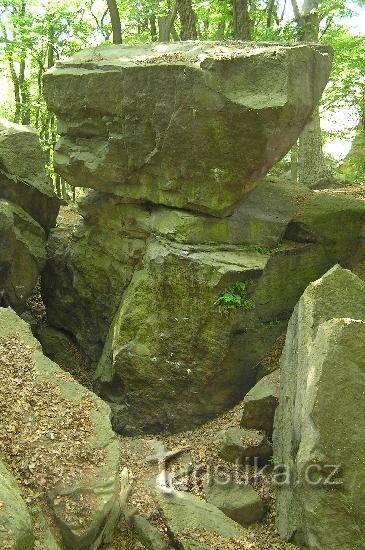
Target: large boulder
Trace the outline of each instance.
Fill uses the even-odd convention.
[[[77,383],[72,377],[43,355],[39,342],[32,336],[29,326],[9,308],[0,308],[0,370],[1,374],[0,395],[1,408],[0,427],[0,452],[18,479],[29,503],[38,498],[43,509],[52,512],[68,549],[92,549],[95,542],[108,541],[119,515],[119,443],[111,428],[109,408],[101,399]]]
[[[0,119],[0,198],[9,200],[21,207],[31,216],[47,231],[55,225],[59,209],[59,200],[53,191],[50,179],[47,175],[45,167],[45,157],[37,134],[32,128],[12,123],[4,119]]]
[[[22,209],[8,201],[0,199],[0,293],[5,302],[20,311],[34,289],[40,273],[46,263],[46,244],[45,233],[41,226]]]
[[[5,550],[9,549],[22,550],[32,550],[34,542],[33,526],[31,517],[26,505],[22,497],[20,488],[16,480],[5,466],[0,459],[0,547]]]
[[[258,351],[252,350],[246,334],[241,334],[238,327],[251,326],[252,330],[261,330],[254,318],[254,304],[250,298],[250,288],[263,271],[268,256],[239,247],[226,250],[213,246],[201,248],[154,239],[149,245],[144,258],[144,269],[136,271],[113,320],[96,374],[98,392],[112,404],[115,428],[119,431],[163,430],[178,431],[199,424],[236,401],[254,382]],[[246,338],[246,346],[242,346],[242,336]]]
[[[151,45],[104,46],[81,51],[69,59],[58,63],[44,77],[44,92],[49,109],[57,114],[61,138],[55,150],[55,169],[74,186],[90,187],[135,201],[140,200],[224,216],[232,212],[239,201],[272,166],[286,154],[299,135],[320,97],[329,75],[331,60],[331,49],[316,45],[286,45],[236,42],[192,42]]]
[[[288,483],[280,485],[278,503],[278,525],[281,536],[288,540],[294,540],[300,547],[312,549],[350,550],[361,549],[364,543],[365,507],[361,482],[365,475],[364,459],[365,442],[361,428],[365,414],[365,303],[364,299],[365,285],[357,276],[336,265],[320,279],[309,285],[298,303],[290,320],[281,366],[281,381],[279,407],[276,414],[274,434],[274,462],[285,468]]]

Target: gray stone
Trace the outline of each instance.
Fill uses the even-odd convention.
[[[157,235],[179,243],[194,244],[245,244],[264,252],[267,247],[276,247],[283,238],[289,223],[295,215],[297,205],[308,199],[311,194],[306,188],[286,182],[276,183],[266,181],[261,183],[249,193],[231,216],[220,218],[192,212],[167,208],[159,206],[127,203],[120,197],[92,190],[88,191],[78,203],[79,211],[87,224],[108,227],[113,231],[118,230],[129,237],[144,238],[152,234]]]
[[[10,202],[0,199],[0,291],[3,295],[7,305],[11,305],[19,311],[23,309],[26,301],[30,296],[37,282],[39,275],[45,264],[46,258],[45,235],[44,231],[39,224],[35,221],[23,210]]]
[[[45,166],[45,157],[37,134],[32,128],[12,123],[4,119],[0,119],[0,199],[6,199],[18,205],[27,212],[47,231],[55,225],[59,209],[59,200],[53,191],[51,182],[46,173]]]
[[[363,492],[360,481],[365,476],[364,463],[365,444],[361,428],[365,412],[364,404],[365,384],[364,366],[365,362],[365,303],[364,299],[365,283],[350,272],[336,266],[319,280],[309,285],[297,305],[290,321],[283,355],[279,406],[276,413],[274,435],[274,462],[286,465],[290,473],[290,483],[280,488],[278,504],[278,527],[282,537],[309,549],[329,548],[336,550],[361,550],[364,540],[365,510]],[[341,485],[327,485],[322,481],[334,471],[329,465],[339,465],[340,469],[331,481]]]
[[[183,492],[175,491],[166,494],[157,488],[154,493],[154,498],[162,516],[173,536],[176,541],[189,536],[184,532],[188,529],[194,530],[194,529],[211,534],[215,534],[224,539],[229,539],[233,537],[238,538],[243,535],[243,531],[242,527],[228,517],[214,505],[208,503],[194,495]]]
[[[236,483],[232,481],[224,484],[216,480],[207,486],[206,491],[207,501],[217,507],[226,515],[241,525],[246,526],[261,520],[264,513],[264,505],[258,493],[250,486]]]
[[[279,372],[274,372],[262,378],[246,395],[243,401],[243,411],[241,421],[241,426],[248,429],[263,430],[270,436],[272,434],[275,412],[278,402],[279,380]]]
[[[266,462],[272,454],[272,447],[265,434],[256,430],[248,430],[237,427],[230,427],[223,430],[217,434],[216,438],[219,445],[218,449],[218,453],[221,458],[229,462],[250,463],[256,463],[260,464]]]
[[[71,185],[91,187],[135,201],[140,200],[224,216],[232,212],[242,198],[290,148],[297,138],[320,97],[329,75],[332,54],[328,48],[316,45],[291,45],[240,43],[236,42],[214,42],[174,43],[161,45],[103,46],[82,51],[67,60],[58,63],[45,75],[44,92],[49,109],[57,114],[61,136],[55,152],[55,168]]]
[[[0,547],[3,549],[26,550],[33,550],[34,538],[32,520],[26,505],[23,500],[20,489],[17,482],[1,460],[0,461]]]

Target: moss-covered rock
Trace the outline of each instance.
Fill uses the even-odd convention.
[[[177,245],[167,241],[153,241],[149,244],[144,260],[144,269],[135,273],[113,321],[97,372],[97,387],[103,397],[110,401],[114,412],[114,426],[120,431],[150,430],[158,432],[162,429],[179,430],[196,425],[223,410],[249,388],[255,377],[255,359],[245,357],[248,350],[241,346],[240,328],[253,324],[254,305],[249,298],[250,287],[261,274],[267,260],[267,256],[238,247],[221,248],[214,246],[198,247]],[[237,299],[237,303],[231,303],[232,296]]]
[[[46,256],[45,234],[40,225],[23,210],[12,203],[0,199],[0,292],[5,303],[21,311],[36,285],[39,275],[45,264]]]
[[[226,515],[243,526],[247,526],[262,519],[264,512],[264,505],[262,500],[254,488],[248,485],[241,484],[225,480],[220,482],[218,478],[208,485],[206,489],[206,495],[207,501],[217,507]]]
[[[0,199],[6,199],[21,207],[31,216],[47,231],[55,225],[60,203],[53,191],[51,182],[46,173],[45,166],[45,159],[38,136],[35,131],[29,127],[12,123],[4,119],[0,119]]]
[[[139,200],[223,216],[231,213],[242,198],[290,148],[297,138],[320,97],[328,77],[331,63],[330,49],[314,45],[290,45],[236,43],[203,42],[166,44],[162,47],[144,44],[121,46],[104,46],[83,51],[58,64],[45,75],[45,95],[49,108],[58,115],[61,138],[55,150],[56,170],[73,185],[93,188],[134,200]]]

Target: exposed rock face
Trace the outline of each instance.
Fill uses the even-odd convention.
[[[25,302],[32,292],[39,275],[45,264],[46,258],[45,233],[41,226],[23,210],[12,203],[0,199],[0,292],[2,292],[7,303],[18,310],[21,310]]]
[[[1,451],[7,461],[16,471],[19,478],[25,481],[23,490],[32,489],[34,494],[40,494],[45,508],[52,510],[66,547],[72,549],[88,549],[108,539],[119,517],[119,443],[110,426],[110,409],[102,400],[79,384],[67,373],[43,355],[40,344],[32,335],[28,325],[10,309],[0,308],[0,344],[1,382],[0,397],[2,409],[0,420],[0,433]],[[24,549],[29,546],[15,546]],[[2,488],[0,484],[0,501]],[[9,439],[9,424],[11,428]]]
[[[361,550],[364,542],[365,508],[361,480],[365,476],[364,461],[365,445],[362,428],[365,411],[365,304],[364,300],[365,284],[350,272],[336,266],[319,280],[309,285],[298,303],[290,320],[282,361],[280,399],[275,421],[274,440],[274,461],[290,468],[290,484],[279,489],[278,523],[280,534],[287,540],[293,540],[303,548],[315,549],[330,548],[334,550]],[[339,465],[339,471],[329,480],[334,486],[323,481],[334,472],[334,465]]]
[[[217,433],[218,451],[220,457],[229,462],[238,462],[242,464],[253,463],[263,463],[268,460],[272,453],[272,447],[266,435],[261,431],[244,429],[237,427],[229,427]]]
[[[56,169],[73,185],[94,188],[80,204],[81,219],[74,228],[62,226],[52,232],[49,243],[49,260],[42,284],[49,324],[72,335],[87,359],[98,393],[112,405],[114,428],[123,433],[187,430],[233,405],[257,382],[257,365],[285,329],[292,310],[306,286],[339,261],[347,267],[358,248],[365,217],[365,203],[348,197],[330,196],[292,185],[258,181],[295,141],[318,100],[327,79],[331,57],[327,49],[314,45],[280,46],[273,44],[191,42],[165,45],[108,46],[82,52],[56,65],[44,78],[47,104],[58,115],[61,137],[56,154]]]
[[[361,244],[360,238],[365,219],[365,202],[349,197],[316,193],[287,184],[265,182],[252,191],[233,216],[221,219],[160,207],[123,203],[116,197],[93,192],[79,205],[83,219],[74,227],[60,227],[52,232],[49,244],[49,260],[43,280],[43,291],[49,323],[74,335],[93,370],[98,362],[97,387],[102,396],[111,403],[114,414],[114,427],[125,432],[180,430],[189,428],[222,411],[239,400],[256,382],[256,366],[275,341],[285,330],[286,322],[305,287],[338,261],[348,266]],[[224,303],[231,290],[238,304]]]
[[[59,201],[52,190],[51,183],[46,174],[44,157],[38,136],[30,127],[22,126],[0,119],[0,305],[10,305],[20,312],[31,293],[45,264],[46,253],[45,246],[46,232],[54,226],[59,209]]]
[[[11,123],[4,119],[0,119],[0,199],[6,199],[21,207],[47,231],[54,226],[59,209],[59,200],[53,192],[51,184],[45,169],[45,158],[36,132],[29,127]]]
[[[31,517],[26,505],[23,500],[19,486],[15,479],[7,469],[0,459],[0,546],[5,549],[9,548],[13,548],[17,550],[32,550],[34,542],[33,528]]]
[[[231,314],[220,312],[213,303],[226,288],[243,281],[253,283],[267,262],[264,255],[238,248],[226,251],[208,246],[202,249],[154,241],[148,247],[144,259],[144,269],[135,273],[114,318],[96,374],[99,392],[113,403],[114,425],[119,430],[135,431],[145,428],[158,431],[162,429],[180,430],[187,426],[198,425],[239,398],[253,384],[255,372],[250,363],[244,368],[244,357],[249,354],[249,343],[242,348],[242,335],[235,335],[239,321],[250,323],[250,311],[238,310]],[[126,397],[120,402],[121,394]]]
[[[224,216],[232,212],[239,201],[276,162],[285,155],[298,136],[319,99],[328,78],[331,62],[331,52],[324,47],[312,45],[291,46],[268,44],[201,42],[180,44],[117,46],[104,46],[83,51],[68,60],[60,62],[46,74],[44,92],[50,110],[58,115],[61,137],[55,155],[56,170],[74,185],[94,188],[132,200],[140,200]]]

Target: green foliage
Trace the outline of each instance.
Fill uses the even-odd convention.
[[[220,309],[220,311],[227,311],[239,309],[248,310],[252,310],[256,307],[253,301],[247,297],[247,293],[251,285],[251,281],[244,281],[242,282],[238,282],[223,291],[219,297],[215,300],[214,305]]]
[[[0,87],[3,91],[0,103],[0,115],[14,121],[35,126],[39,132],[46,154],[49,171],[52,176],[53,150],[57,137],[56,122],[52,114],[48,113],[43,97],[43,73],[60,58],[70,55],[81,48],[111,41],[111,26],[106,0],[0,0]],[[304,4],[313,5],[310,14],[318,16],[320,41],[331,44],[335,53],[331,79],[322,100],[323,108],[336,114],[340,105],[355,108],[360,113],[365,112],[365,39],[350,32],[342,22],[347,18],[356,17],[355,9],[357,5],[364,7],[364,0],[359,0],[349,3],[344,0],[312,0]],[[171,39],[180,40],[180,20],[175,8],[176,0],[117,0],[122,23],[123,43],[151,42],[159,40],[159,26],[165,17],[172,15]],[[268,0],[249,0],[248,5],[251,39],[257,41],[294,42],[300,40],[302,32],[297,20],[288,18],[290,2],[285,3]],[[197,17],[198,38],[205,40],[225,40],[234,38],[233,9],[232,0],[193,0],[193,7]],[[363,182],[364,172],[361,154],[353,157],[351,168],[345,168],[346,176]],[[285,159],[274,168],[278,173],[289,169],[289,159]]]

